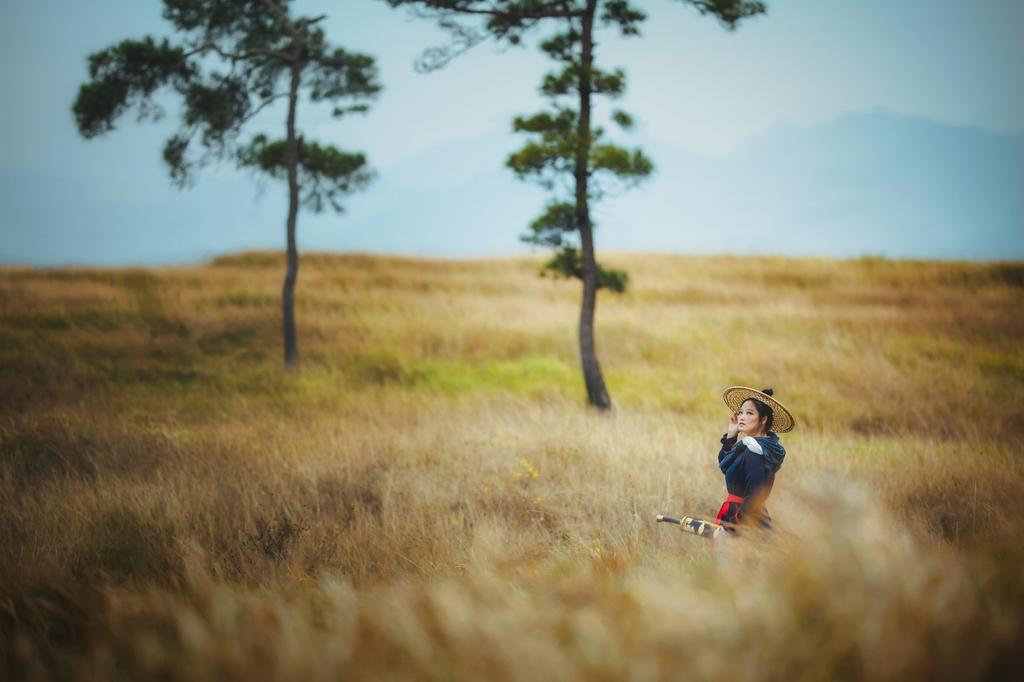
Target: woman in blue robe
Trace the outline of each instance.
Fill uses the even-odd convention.
[[[721,439],[721,448],[718,454],[719,466],[724,475],[728,494],[717,515],[717,521],[732,530],[738,525],[752,525],[764,528],[771,528],[771,519],[765,505],[774,484],[775,476],[783,462],[786,452],[779,439],[778,433],[789,432],[796,424],[790,411],[773,397],[774,391],[770,388],[759,390],[741,386],[731,386],[722,395],[732,414],[727,430]]]

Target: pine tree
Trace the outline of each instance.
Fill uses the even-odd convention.
[[[604,142],[605,130],[592,124],[593,97],[600,95],[616,98],[626,89],[623,71],[603,71],[595,67],[595,29],[613,27],[626,36],[637,36],[645,15],[625,0],[386,0],[391,6],[408,6],[421,15],[436,19],[453,37],[451,44],[426,50],[418,66],[422,70],[434,70],[489,37],[518,45],[530,28],[555,23],[558,33],[542,42],[541,49],[562,67],[545,77],[540,91],[551,100],[552,110],[514,119],[514,129],[534,138],[507,159],[507,164],[519,177],[537,179],[545,188],[554,189],[560,178],[571,178],[573,197],[551,200],[543,214],[532,223],[525,241],[554,248],[556,253],[546,266],[547,270],[582,280],[582,296],[578,333],[581,363],[589,404],[605,411],[612,405],[597,356],[594,333],[597,292],[601,287],[623,292],[629,281],[626,273],[601,267],[596,260],[591,204],[602,197],[612,185],[628,188],[640,182],[653,171],[653,163],[638,149],[632,151]],[[765,12],[765,3],[748,0],[680,0],[704,14],[714,16],[731,30],[741,19]],[[614,111],[611,119],[625,130],[632,126],[632,118],[624,111]]]
[[[191,185],[200,166],[226,159],[288,183],[286,272],[282,289],[282,325],[285,365],[290,371],[297,368],[299,358],[294,309],[294,293],[298,272],[296,229],[300,205],[318,213],[328,207],[341,213],[341,198],[368,185],[373,176],[363,155],[304,140],[297,125],[299,95],[304,92],[312,102],[331,104],[336,117],[367,111],[368,101],[380,91],[373,57],[331,46],[318,26],[327,16],[292,17],[289,0],[164,0],[163,18],[174,28],[175,40],[149,38],[123,41],[88,57],[89,81],[81,86],[72,108],[80,134],[89,139],[112,131],[116,121],[134,107],[140,119],[156,119],[165,114],[157,98],[165,92],[173,93],[181,103],[180,127],[167,141],[162,152],[173,182],[183,188]],[[287,103],[284,137],[276,140],[255,132],[242,141],[256,115],[279,100]]]

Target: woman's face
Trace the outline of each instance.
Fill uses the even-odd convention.
[[[762,434],[767,417],[760,417],[752,400],[748,399],[742,403],[737,414],[738,431],[747,436],[757,436]]]

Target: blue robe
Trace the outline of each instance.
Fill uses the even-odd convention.
[[[756,521],[764,527],[770,527],[770,518],[765,507],[765,502],[771,491],[776,473],[781,466],[786,452],[776,433],[771,431],[765,436],[753,438],[757,445],[750,447],[737,437],[729,438],[724,433],[721,442],[722,446],[718,456],[719,466],[724,474],[728,493],[745,499],[741,504],[731,504],[727,513],[722,520],[732,523]]]

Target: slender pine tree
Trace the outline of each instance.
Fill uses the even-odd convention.
[[[297,17],[290,12],[291,0],[164,0],[163,17],[174,30],[175,40],[149,38],[123,41],[88,57],[89,81],[81,86],[72,108],[80,134],[89,139],[112,131],[116,121],[134,107],[140,119],[156,119],[164,114],[157,97],[168,90],[181,102],[180,128],[166,142],[163,152],[173,182],[180,187],[191,186],[197,169],[211,162],[232,159],[238,164],[287,182],[288,192],[286,271],[282,289],[282,326],[285,366],[290,370],[297,369],[299,356],[295,322],[294,295],[299,263],[295,236],[300,205],[318,213],[328,207],[341,213],[341,198],[366,186],[372,177],[364,155],[306,141],[298,130],[298,102],[302,92],[314,103],[330,103],[336,117],[367,111],[368,103],[380,90],[373,57],[331,46],[318,26],[327,16]],[[261,132],[241,141],[257,114],[279,101],[287,103],[283,138],[271,139]]]
[[[393,7],[409,7],[418,15],[435,20],[453,36],[450,44],[426,50],[417,67],[423,71],[435,70],[489,37],[517,45],[531,28],[553,24],[558,32],[541,43],[541,49],[560,65],[559,71],[546,75],[540,91],[551,100],[551,110],[515,119],[514,130],[532,136],[530,142],[509,157],[506,164],[520,177],[538,180],[545,188],[555,189],[559,178],[571,178],[572,196],[553,199],[523,238],[532,243],[552,247],[557,251],[545,268],[582,281],[582,297],[578,328],[578,340],[582,370],[589,404],[605,411],[612,405],[597,356],[594,329],[597,292],[601,287],[620,292],[626,289],[629,277],[624,272],[602,268],[596,260],[591,204],[605,195],[612,185],[631,187],[650,175],[654,164],[639,150],[629,150],[604,142],[605,131],[593,124],[593,103],[596,96],[618,97],[626,88],[623,71],[603,71],[595,67],[595,29],[616,27],[622,35],[636,36],[646,16],[626,0],[384,0]],[[731,30],[744,18],[766,12],[764,3],[750,0],[679,0],[704,14],[716,17]],[[610,119],[626,130],[633,124],[627,112],[614,111]]]

